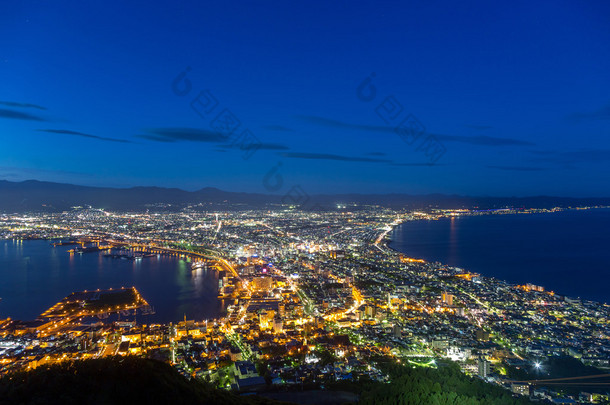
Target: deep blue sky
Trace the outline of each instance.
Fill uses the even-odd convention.
[[[305,2],[183,2],[175,5],[149,1],[109,4],[105,2],[22,2],[3,3],[0,18],[0,178],[14,181],[28,179],[112,186],[156,185],[191,189],[213,186],[227,190],[283,193],[296,184],[308,192],[453,193],[476,195],[515,195],[610,196],[610,3],[606,1],[414,2],[309,1]],[[226,108],[242,123],[232,136],[217,132],[210,122]],[[245,160],[248,150],[228,146],[244,129],[249,129],[260,147]],[[190,105],[204,89],[219,102],[215,108],[201,117]],[[415,130],[399,136],[393,129],[409,115],[416,118]],[[178,96],[171,83],[188,66],[189,93],[181,80],[175,88],[189,94]],[[370,87],[357,88],[373,72],[374,99],[366,102]],[[393,120],[388,115],[392,99],[403,107]],[[429,147],[433,141],[441,146],[442,156]],[[270,170],[279,166],[280,184]]]

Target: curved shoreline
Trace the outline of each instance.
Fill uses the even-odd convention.
[[[524,215],[551,214],[572,211],[581,211],[601,209],[610,209],[610,207],[601,206],[603,207],[591,207],[581,208],[577,207],[573,208],[559,208],[556,210],[548,210],[540,212],[518,212],[502,213],[502,214],[491,212],[472,211],[478,214],[463,214],[458,216],[454,216],[454,218],[477,217],[500,215],[506,216],[511,215]],[[406,220],[392,226],[390,231],[388,231],[381,242],[383,246],[395,252],[407,255],[408,253],[399,251],[395,248],[390,246],[390,244],[393,240],[388,240],[388,235],[393,232],[399,227],[409,222],[424,221],[430,221],[433,219],[427,219],[422,218],[414,220]],[[451,216],[442,216],[433,220],[447,219],[451,219]],[[436,262],[443,264],[447,264],[437,260]],[[430,262],[428,259],[426,262]]]
[[[421,256],[415,255],[407,250],[406,246],[398,247],[395,245],[400,243],[400,239],[395,239],[393,235],[400,225],[405,225],[409,222],[432,221],[432,219],[423,219],[406,220],[396,225],[392,226],[392,230],[388,232],[383,241],[380,245],[387,247],[392,252],[412,258],[416,258],[429,263],[436,263],[477,273],[484,277],[501,281],[510,285],[522,285],[527,284],[542,285],[546,289],[550,281],[549,276],[542,277],[545,271],[560,280],[568,280],[565,278],[570,274],[567,267],[559,267],[539,268],[544,271],[536,272],[532,271],[526,274],[538,274],[544,280],[534,280],[530,277],[516,274],[513,280],[507,279],[505,274],[500,273],[508,271],[508,268],[498,267],[499,274],[493,275],[489,270],[490,266],[486,266],[487,271],[479,268],[472,270],[472,263],[469,265],[451,264],[441,258],[431,259]],[[585,275],[579,286],[582,290],[579,292],[570,292],[570,289],[557,284],[547,288],[552,291],[563,291],[556,294],[563,296],[570,297],[576,297],[585,301],[592,301],[600,303],[606,303],[610,302],[609,298],[604,296],[604,292],[592,290],[586,291],[586,285],[593,283],[585,281],[593,279]],[[555,211],[525,213],[519,212],[508,214],[499,214],[502,215],[540,214],[563,213],[573,211],[582,211],[583,209],[572,208]],[[592,208],[587,208],[586,211],[607,211],[609,207],[594,207]],[[481,215],[460,215],[461,218],[468,217],[477,217],[490,215],[494,214],[483,214]],[[588,267],[596,270],[603,268],[605,262],[600,266]],[[502,261],[502,251],[498,251],[498,261]],[[530,258],[524,256],[519,260],[535,259],[540,259],[536,257]],[[437,219],[451,219],[451,216],[444,216]],[[550,273],[558,269],[560,273]],[[591,256],[598,260],[600,256]],[[527,266],[521,268],[527,271]]]

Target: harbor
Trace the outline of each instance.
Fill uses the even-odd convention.
[[[112,250],[78,254],[67,252],[76,246],[70,245],[50,246],[51,240],[4,240],[0,245],[5,253],[0,259],[0,266],[3,282],[0,286],[0,319],[8,317],[13,319],[32,320],[37,318],[43,309],[49,308],[61,298],[75,291],[93,291],[99,288],[116,290],[122,287],[135,286],[140,294],[155,308],[155,313],[148,316],[148,322],[169,322],[183,317],[185,312],[190,319],[210,319],[218,317],[221,312],[222,302],[218,299],[220,275],[210,261],[203,263],[202,259],[176,255],[171,252],[145,252],[135,248],[135,256],[143,255],[142,259],[112,258],[104,255],[116,253]],[[9,263],[17,263],[8,272]],[[127,254],[128,248],[120,254]]]

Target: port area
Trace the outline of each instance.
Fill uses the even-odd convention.
[[[71,241],[61,241],[52,243],[50,244],[54,247],[59,246],[67,246],[76,245],[80,245],[81,242],[74,240],[75,241],[69,240]]]
[[[112,248],[109,246],[102,246],[98,245],[92,246],[79,245],[73,249],[68,250],[69,253],[76,253],[80,254],[87,253],[94,253],[109,250]]]
[[[126,288],[103,290],[76,292],[72,293],[40,315],[39,319],[49,319],[53,318],[70,319],[81,317],[104,315],[116,312],[123,311],[132,310],[149,307],[148,303],[142,297],[135,287]]]
[[[127,260],[140,260],[144,258],[156,257],[158,255],[152,253],[132,252],[120,250],[116,252],[111,250],[111,253],[104,254],[104,257],[116,259]]]

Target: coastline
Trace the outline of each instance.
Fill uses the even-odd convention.
[[[68,253],[69,246],[54,248],[48,243],[56,238],[29,238],[27,239],[1,239],[2,244],[13,241],[21,245],[24,253],[18,253],[16,248],[8,248],[8,254],[0,255],[0,268],[5,263],[18,263],[13,266],[15,271],[9,271],[7,265],[0,274],[4,277],[5,285],[12,285],[10,291],[2,288],[0,307],[2,317],[9,316],[14,319],[32,320],[66,296],[74,292],[88,290],[119,288],[126,286],[135,286],[145,299],[156,308],[156,313],[147,315],[148,323],[162,323],[180,320],[185,311],[189,318],[214,319],[220,316],[222,309],[221,301],[218,297],[218,281],[216,272],[191,270],[186,261],[174,257],[166,256],[153,260],[117,260],[105,257],[99,252],[77,255]],[[23,284],[20,274],[28,274],[29,282]]]
[[[438,258],[433,260],[414,253],[396,244],[401,242],[395,238],[396,231],[402,226],[411,223],[426,222],[430,223],[444,219],[452,219],[451,215],[444,215],[431,218],[406,219],[399,223],[394,225],[379,244],[396,254],[404,256],[412,259],[421,260],[427,263],[436,264],[453,268],[458,268],[466,272],[475,273],[485,278],[500,281],[508,285],[515,286],[530,284],[537,286],[542,286],[547,291],[548,280],[540,281],[533,280],[529,278],[517,281],[508,279],[500,275],[492,275],[489,271],[473,268],[469,264],[459,265],[451,264],[441,258]],[[560,209],[531,212],[491,213],[491,212],[471,214],[459,215],[459,218],[491,217],[495,215],[506,216],[511,216],[553,214],[580,211],[599,211],[610,210],[610,207],[602,206],[604,207],[586,207],[562,208]],[[549,290],[560,296],[572,299],[597,303],[601,305],[608,305],[610,302],[610,298],[606,298],[592,297],[587,294],[582,294],[570,292],[565,289],[550,288]]]

